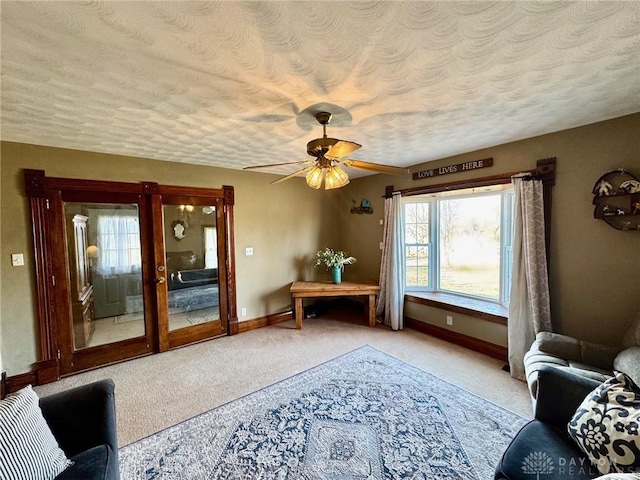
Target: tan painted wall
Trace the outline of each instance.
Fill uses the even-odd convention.
[[[307,187],[303,179],[295,179],[276,186],[269,185],[273,175],[110,155],[3,142],[0,151],[2,159],[0,209],[2,226],[0,268],[3,280],[0,289],[3,301],[0,313],[1,345],[3,365],[9,376],[29,371],[36,358],[36,323],[34,315],[35,296],[33,256],[27,200],[24,194],[22,172],[24,168],[43,169],[48,176],[134,182],[149,181],[170,185],[219,188],[223,185],[233,185],[235,190],[235,225],[238,310],[247,307],[247,316],[238,320],[248,320],[290,309],[289,283],[295,280],[310,280],[320,273],[312,268],[313,253],[326,245],[335,246],[340,236],[339,223],[332,221],[340,204],[338,192],[315,191]],[[25,267],[11,267],[10,253],[25,253]],[[247,258],[244,254],[246,246],[254,247],[254,256]]]
[[[355,274],[377,279],[380,261],[379,243],[382,239],[382,228],[378,222],[383,216],[383,198],[385,186],[391,184],[398,189],[456,181],[534,168],[538,159],[557,156],[557,176],[553,194],[550,284],[553,330],[588,340],[616,345],[640,308],[640,232],[617,231],[600,220],[593,219],[592,188],[599,176],[612,168],[625,167],[640,177],[640,113],[604,122],[511,143],[448,158],[412,168],[416,171],[490,157],[494,158],[494,166],[480,170],[443,176],[428,180],[413,181],[410,175],[402,177],[376,176],[353,180],[344,193],[342,245],[360,260],[348,269]],[[445,312],[418,305],[409,309],[417,318],[439,326]],[[506,329],[491,329],[488,322],[477,320],[491,335],[483,339],[499,345],[506,345]],[[375,214],[361,215],[347,213],[353,201],[359,204],[363,198],[371,200]],[[473,336],[477,328],[464,321],[454,323],[453,330]]]
[[[640,176],[640,113],[592,125],[494,147],[429,163],[429,168],[487,157],[494,157],[494,166],[483,170],[413,182],[410,177],[372,176],[354,180],[346,187],[336,191],[316,191],[307,187],[301,178],[272,187],[267,183],[275,177],[264,174],[10,143],[1,143],[0,212],[0,300],[0,348],[3,366],[9,375],[25,372],[36,359],[36,343],[32,249],[27,203],[22,184],[22,168],[44,169],[49,176],[126,181],[154,181],[162,184],[217,188],[233,184],[236,194],[235,220],[238,308],[247,307],[247,320],[290,309],[288,284],[295,279],[329,278],[325,271],[317,272],[311,267],[314,251],[327,246],[344,249],[358,258],[358,263],[346,267],[344,279],[377,279],[379,270],[384,188],[388,183],[403,188],[533,168],[537,159],[554,156],[558,159],[557,183],[554,189],[552,220],[551,281],[552,313],[555,331],[616,345],[640,305],[640,233],[617,231],[593,217],[591,190],[596,179],[608,169],[625,166]],[[479,323],[466,318],[454,325],[454,330],[505,346],[505,333],[488,322]],[[443,311],[417,308],[416,317],[439,325]],[[351,206],[364,198],[371,201],[375,214],[349,214]],[[25,252],[26,267],[10,267],[10,253]],[[254,247],[254,257],[244,257],[246,246]]]
[[[447,311],[437,308],[408,301],[405,301],[405,316],[417,320],[434,325],[441,328],[463,333],[469,336],[483,340],[500,346],[507,347],[507,326],[463,314]],[[447,315],[453,316],[454,326],[447,325],[446,320]]]

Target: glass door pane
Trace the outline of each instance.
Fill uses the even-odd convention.
[[[222,330],[220,323],[220,297],[218,277],[217,212],[216,206],[173,203],[164,198],[163,214],[168,316],[168,330],[172,331],[202,325],[208,325],[214,328],[216,334]]]
[[[146,336],[142,280],[142,259],[139,209],[137,204],[72,202],[64,202],[64,208],[69,264],[72,322],[73,351]]]

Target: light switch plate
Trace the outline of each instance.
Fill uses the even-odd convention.
[[[245,251],[245,255],[247,256],[251,256],[255,253],[254,252],[252,247],[246,247]]]
[[[12,254],[11,256],[12,266],[24,266],[24,259],[23,254]]]

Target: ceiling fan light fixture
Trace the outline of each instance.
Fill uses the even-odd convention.
[[[331,189],[338,188],[342,187],[346,185],[350,182],[347,173],[342,169],[338,166],[329,166],[326,173],[325,178],[325,189]]]
[[[319,166],[315,166],[307,173],[306,178],[305,176],[307,185],[315,189],[319,189],[321,187],[324,176],[324,169]]]
[[[333,189],[342,187],[350,183],[348,175],[339,165],[372,171],[377,173],[394,174],[409,174],[409,169],[378,164],[343,157],[361,148],[361,145],[354,142],[327,137],[326,128],[331,119],[331,112],[320,112],[315,115],[316,120],[323,126],[323,136],[312,140],[307,143],[307,153],[315,159],[314,161],[288,162],[265,165],[254,165],[243,168],[248,169],[254,169],[306,164],[307,166],[285,176],[272,181],[271,184],[276,184],[304,174],[307,185],[315,189],[321,189],[324,182],[324,189]]]

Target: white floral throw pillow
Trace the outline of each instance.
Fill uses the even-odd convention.
[[[568,432],[580,448],[589,458],[602,475],[613,472],[624,473],[640,473],[640,388],[626,375],[620,372],[590,393],[578,408],[568,425]]]

